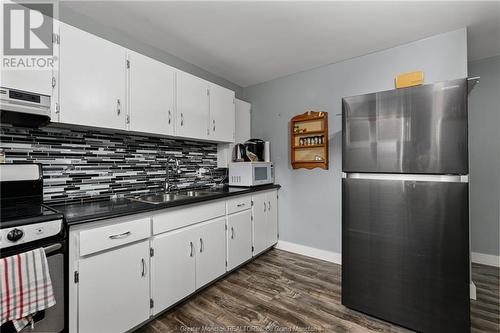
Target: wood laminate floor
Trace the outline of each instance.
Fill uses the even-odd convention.
[[[137,331],[141,333],[196,332],[392,332],[411,332],[405,329],[351,310],[341,305],[341,266],[331,263],[273,249],[159,317]],[[477,289],[478,300],[471,303],[471,332],[500,332],[500,311],[499,268],[473,264],[472,272]]]

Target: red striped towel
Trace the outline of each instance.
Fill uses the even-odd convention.
[[[44,249],[41,248],[0,259],[0,324],[7,322],[12,320],[15,327],[19,331],[25,327],[31,320],[31,316],[37,312],[55,305],[55,299],[53,294],[53,290]]]

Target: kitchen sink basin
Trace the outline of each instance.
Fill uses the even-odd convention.
[[[175,192],[167,193],[163,193],[141,196],[130,199],[132,200],[147,203],[154,204],[158,204],[170,202],[178,200],[184,200],[189,198],[207,196],[217,193],[217,192],[207,189],[204,190],[191,190]]]
[[[188,191],[179,192],[179,196],[180,195],[191,197],[196,197],[210,195],[214,193],[202,190],[190,190]]]
[[[162,193],[160,194],[149,195],[132,198],[131,199],[131,200],[148,203],[153,204],[158,204],[184,199],[188,197],[187,195],[183,195],[179,193]]]

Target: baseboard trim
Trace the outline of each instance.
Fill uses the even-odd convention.
[[[290,242],[279,240],[275,247],[276,248],[281,250],[298,254],[330,262],[338,264],[341,264],[341,255],[340,253],[328,251],[307,246]]]
[[[471,281],[470,284],[470,299],[475,300],[477,299],[477,294],[476,287],[473,281]]]
[[[341,254],[339,253],[323,250],[298,244],[279,240],[275,247],[275,248],[281,250],[314,258],[342,265],[341,264]],[[492,255],[477,253],[473,252],[471,257],[473,262],[491,266],[500,267],[500,257]],[[470,298],[474,300],[476,299],[476,288],[475,284],[471,280],[470,287]]]
[[[298,254],[318,259],[327,261],[338,264],[341,264],[341,253],[333,252],[315,248],[307,246],[286,241],[279,240],[275,247],[276,248],[281,250]],[[471,260],[472,262],[495,267],[500,267],[500,256],[491,255],[482,253],[472,252],[471,255]]]
[[[471,260],[472,262],[490,266],[499,267],[500,267],[500,256],[497,256],[493,255],[474,252],[472,252],[471,255]]]

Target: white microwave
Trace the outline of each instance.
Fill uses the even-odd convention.
[[[236,162],[229,164],[229,186],[243,186],[248,187],[274,183],[274,170],[272,162]]]

